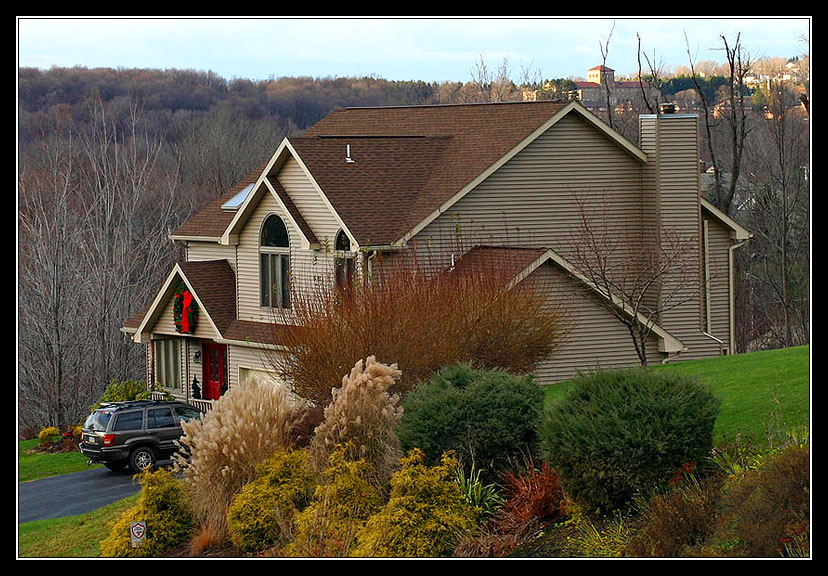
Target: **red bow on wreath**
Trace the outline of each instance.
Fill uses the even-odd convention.
[[[189,333],[194,329],[197,317],[197,310],[192,293],[187,289],[186,285],[182,282],[176,291],[174,305],[174,320],[177,331],[181,333]]]

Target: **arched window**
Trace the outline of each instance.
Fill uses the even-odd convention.
[[[342,229],[336,235],[334,246],[335,247],[334,260],[335,286],[338,288],[350,288],[353,283],[353,279],[355,271],[355,256],[351,249],[351,241]]]
[[[271,214],[265,220],[261,230],[259,251],[260,251],[261,307],[290,308],[290,289],[289,274],[290,262],[289,237],[285,224],[279,216]]]

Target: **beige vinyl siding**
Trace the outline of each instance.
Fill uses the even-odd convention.
[[[279,173],[277,178],[321,244],[323,252],[333,250],[334,239],[341,226],[336,218],[314,185],[309,179],[299,163],[292,157],[285,162]]]
[[[671,231],[694,241],[693,255],[698,269],[697,278],[687,282],[673,302],[684,301],[681,305],[663,313],[659,323],[685,344],[688,349],[680,354],[682,359],[699,358],[720,355],[722,346],[715,340],[704,333],[704,299],[700,296],[703,289],[703,275],[702,246],[699,241],[702,235],[701,211],[699,197],[699,166],[698,117],[694,115],[663,115],[642,117],[642,134],[648,135],[641,143],[653,163],[650,172],[657,186],[661,231]],[[719,338],[726,343],[728,338]]]
[[[596,294],[553,263],[547,262],[528,276],[524,282],[548,295],[548,305],[564,309],[569,327],[560,351],[537,367],[535,374],[539,384],[546,385],[570,379],[579,371],[587,371],[601,368],[605,369],[631,367],[640,365],[628,328],[600,304]],[[659,362],[663,356],[658,351],[658,337],[651,335],[648,342],[647,355],[649,363]]]
[[[241,232],[236,250],[237,258],[236,276],[238,305],[238,317],[242,320],[269,322],[276,320],[289,320],[289,317],[283,318],[278,314],[279,310],[260,306],[260,255],[259,248],[261,228],[266,217],[272,213],[282,217],[288,232],[290,243],[290,271],[293,290],[312,290],[313,282],[323,279],[332,269],[332,254],[301,248],[301,238],[300,233],[286,216],[273,196],[267,192],[262,198]]]
[[[633,238],[640,237],[640,228],[636,230],[642,218],[641,164],[626,153],[623,149],[576,114],[570,114],[559,121],[446,211],[416,236],[419,248],[424,245],[446,266],[452,252],[459,254],[477,244],[550,247],[566,257],[570,254],[579,213],[574,197],[586,198],[592,209],[606,202],[608,221],[618,230],[629,224],[633,225]]]
[[[226,260],[229,264],[234,272],[236,271],[236,247],[232,245],[223,245],[213,242],[189,242],[187,246],[186,255],[187,262],[205,261]]]

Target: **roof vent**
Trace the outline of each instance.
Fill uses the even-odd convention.
[[[348,163],[355,163],[355,161],[351,156],[351,151],[350,144],[346,144],[346,157],[345,162]]]

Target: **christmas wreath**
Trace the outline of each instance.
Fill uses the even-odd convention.
[[[174,306],[173,310],[176,329],[179,333],[189,334],[194,330],[198,316],[198,309],[192,294],[189,290],[184,282],[180,282],[174,296]]]

